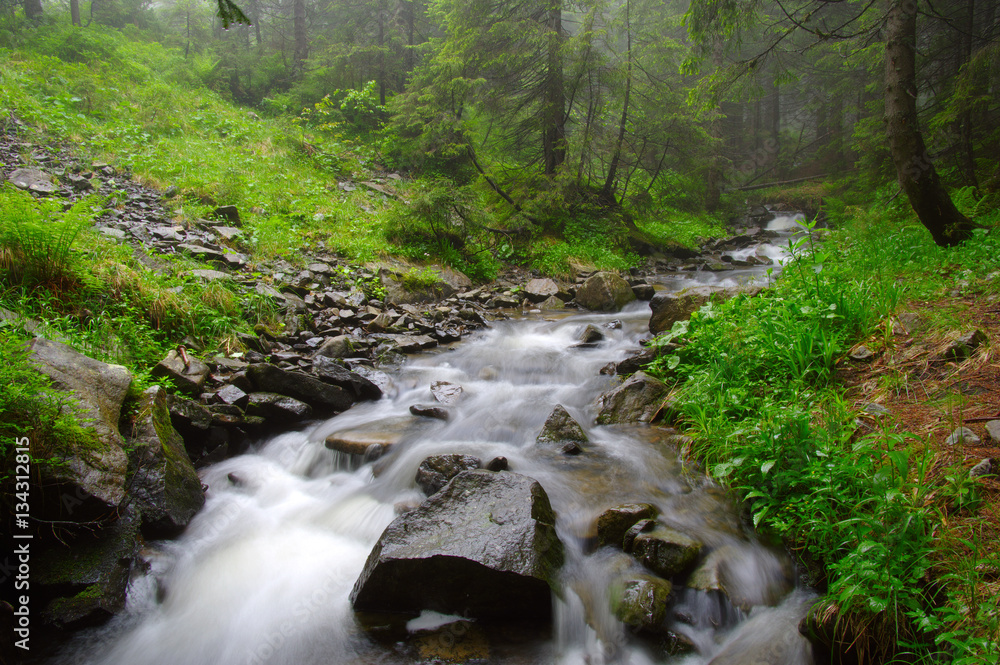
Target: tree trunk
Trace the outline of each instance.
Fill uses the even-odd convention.
[[[562,25],[561,0],[554,0],[554,4],[549,13],[548,20],[548,53],[546,91],[546,102],[544,111],[542,135],[543,145],[544,173],[549,176],[554,175],[565,160],[566,154],[565,123],[565,97],[561,55],[561,49],[563,38]]]
[[[384,7],[384,2],[381,0],[378,4],[377,31],[378,55],[377,59],[378,73],[379,102],[383,107],[386,103],[385,40],[385,29],[384,24],[386,11]]]
[[[306,13],[305,0],[294,0],[293,11],[294,47],[293,63],[294,75],[297,78],[301,77],[304,70],[304,62],[308,55],[308,43],[306,27]]]
[[[632,61],[630,19],[630,0],[625,0],[625,21],[627,48],[626,71],[626,86],[616,146],[600,196],[601,201],[609,205],[616,205],[617,201],[614,190],[615,180],[619,163],[627,125],[632,81]]]
[[[43,14],[43,10],[41,0],[25,0],[24,5],[26,19],[33,20],[40,19]]]
[[[72,25],[77,26],[82,26],[81,15],[80,11],[79,0],[70,0],[71,20]]]
[[[706,175],[706,190],[705,207],[709,212],[713,212],[721,206],[721,190],[723,182],[723,175],[721,166],[722,156],[721,117],[721,107],[716,109],[716,114],[709,123],[708,132],[714,143],[710,157],[708,171]],[[723,45],[720,37],[716,36],[713,47],[713,63],[717,70],[722,68],[723,61]]]
[[[916,31],[916,4],[906,0],[888,0],[888,10],[885,26],[885,98],[886,128],[891,154],[901,188],[906,194],[919,220],[928,229],[937,245],[952,246],[962,242],[970,237],[973,224],[957,210],[940,180],[927,152],[918,124],[916,103],[917,93],[915,73]]]

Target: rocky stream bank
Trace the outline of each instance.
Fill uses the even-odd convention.
[[[127,246],[149,271],[165,271],[164,255],[183,254],[202,264],[190,276],[205,281],[223,280],[240,293],[268,298],[281,313],[283,327],[239,334],[240,349],[227,353],[203,349],[192,339],[176,346],[152,371],[170,387],[151,386],[132,404],[125,403],[134,377],[128,369],[87,357],[58,340],[37,336],[29,343],[33,362],[62,390],[72,394],[95,437],[96,446],[68,452],[60,466],[48,467],[31,485],[38,546],[33,564],[33,605],[36,627],[57,641],[79,629],[103,623],[124,608],[130,580],[150,566],[147,543],[178,536],[206,501],[201,469],[254,448],[275,433],[306,426],[395,392],[392,370],[408,355],[454,344],[496,321],[534,311],[560,317],[566,310],[616,312],[635,300],[650,301],[650,334],[662,332],[708,301],[759,287],[702,287],[679,292],[662,289],[664,275],[703,271],[722,273],[772,262],[762,247],[774,234],[764,228],[773,215],[762,209],[736,223],[733,237],[706,243],[702,250],[650,257],[645,266],[625,275],[581,270],[567,282],[514,271],[490,284],[476,285],[458,272],[437,265],[419,281],[411,278],[413,266],[393,262],[356,266],[317,246],[292,260],[254,261],[237,208],[218,205],[211,219],[177,222],[177,191],[160,192],[144,187],[110,165],[83,163],[69,155],[21,143],[10,126],[0,146],[4,179],[37,195],[73,200],[92,192],[113,196],[114,205],[97,221],[97,232]],[[442,454],[424,460],[415,479],[428,498],[418,505],[405,506],[375,547],[350,599],[358,611],[393,612],[426,609],[482,617],[546,617],[564,552],[545,490],[534,479],[506,469],[506,460]],[[615,613],[625,624],[669,642],[672,650],[692,647],[666,628],[666,599],[679,578],[690,587],[726,593],[740,585],[726,582],[725,556],[660,521],[655,505],[624,503],[603,512],[594,525],[595,545],[621,548],[647,571],[622,581]],[[648,423],[661,417],[669,388],[641,372],[656,350],[643,347],[600,372],[626,378],[592,405],[598,424]],[[356,465],[379,458],[427,420],[447,420],[462,385],[440,382],[431,386],[432,403],[412,403],[409,416],[396,422],[330,434],[325,445]],[[537,436],[537,445],[571,457],[587,451],[587,435],[564,407],[556,407]],[[582,348],[600,343],[608,330],[590,324],[580,329],[577,342]],[[475,533],[485,504],[505,515]],[[2,317],[29,330],[38,325],[2,311]],[[665,428],[669,445],[682,446],[685,438]],[[766,602],[733,597],[733,604]]]

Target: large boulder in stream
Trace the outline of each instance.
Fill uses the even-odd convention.
[[[165,391],[162,387],[154,386],[144,391],[140,399],[139,416],[130,441],[136,468],[131,483],[131,495],[140,505],[143,515],[143,533],[150,538],[172,537],[179,533],[204,504],[204,494],[199,477],[184,447],[184,440],[172,426]]]
[[[742,294],[752,297],[761,292],[763,288],[754,284],[740,287],[722,288],[707,286],[692,287],[676,292],[661,291],[655,294],[650,301],[651,315],[649,327],[651,333],[658,334],[670,330],[675,322],[689,319],[693,313],[709,302],[720,303]]]
[[[640,371],[635,374],[619,386],[599,396],[596,403],[598,414],[596,419],[598,424],[648,423],[654,419],[663,405],[669,392],[668,387],[661,381]]]
[[[516,473],[469,470],[456,475],[449,484],[411,511],[400,516],[387,527],[372,551],[350,597],[355,610],[374,612],[415,612],[429,610],[472,617],[503,619],[551,618],[551,597],[563,559],[563,546],[554,529],[555,516],[543,487],[533,479]]]
[[[587,278],[577,291],[575,299],[578,304],[590,310],[612,312],[620,311],[627,303],[634,301],[636,297],[627,281],[615,273],[601,271]]]
[[[536,444],[541,448],[553,450],[567,454],[576,454],[583,451],[582,446],[589,443],[589,439],[581,426],[562,405],[556,405],[544,424],[540,433],[536,438]]]

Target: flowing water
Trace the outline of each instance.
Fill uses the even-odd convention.
[[[695,469],[686,468],[656,428],[594,426],[593,400],[617,380],[599,373],[607,363],[625,358],[648,332],[649,305],[636,302],[620,314],[531,315],[496,324],[452,347],[415,357],[397,371],[385,396],[304,430],[282,434],[262,443],[255,451],[204,469],[207,502],[180,539],[148,546],[149,571],[133,580],[126,611],[100,630],[79,637],[54,663],[121,665],[321,665],[421,662],[421,653],[405,630],[385,640],[363,629],[347,599],[371,549],[400,506],[417,504],[423,497],[413,480],[421,460],[435,453],[464,453],[485,460],[504,455],[512,470],[536,478],[548,492],[567,553],[551,629],[487,632],[476,654],[486,663],[592,665],[607,663],[807,663],[809,650],[795,629],[811,594],[794,588],[790,563],[782,552],[764,547],[747,531],[726,494]],[[609,586],[639,566],[620,551],[593,548],[594,520],[604,509],[624,502],[648,502],[659,506],[664,522],[701,540],[709,551],[724,557],[730,602],[718,593],[677,588],[670,628],[695,648],[688,655],[668,656],[657,641],[634,636],[609,611]],[[410,404],[433,402],[429,385],[438,380],[463,386],[449,422],[428,420],[379,460],[367,461],[325,448],[327,435],[407,416]],[[556,404],[561,404],[583,425],[591,441],[584,454],[572,457],[542,450],[533,441]],[[587,323],[600,327],[607,339],[590,348],[578,346],[577,336]],[[452,619],[428,613],[406,626],[411,633]],[[763,268],[724,276],[733,281],[762,277]],[[686,284],[707,282],[708,273],[686,274]]]

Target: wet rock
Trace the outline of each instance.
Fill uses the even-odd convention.
[[[648,347],[632,353],[629,357],[613,365],[614,371],[613,373],[620,376],[633,374],[641,370],[659,356],[660,349],[656,347]]]
[[[544,424],[540,433],[536,438],[536,444],[543,448],[558,450],[564,453],[577,454],[583,450],[581,446],[589,443],[589,439],[581,426],[568,412],[562,405],[556,405]],[[565,449],[568,444],[569,450]]]
[[[713,550],[688,578],[687,587],[704,591],[715,591],[725,595],[732,605],[747,611],[756,606],[774,606],[792,590],[793,576],[790,561],[762,548],[748,545],[726,545]]]
[[[139,404],[140,419],[136,423],[130,440],[136,468],[130,483],[130,496],[138,502],[143,515],[143,533],[149,538],[167,538],[175,536],[185,527],[204,504],[204,495],[199,478],[184,448],[184,441],[172,426],[164,388],[154,386],[143,392]]]
[[[354,344],[352,338],[347,335],[338,335],[324,341],[315,352],[315,356],[321,356],[331,358],[342,358],[351,357],[354,353]]]
[[[424,350],[436,347],[439,344],[437,340],[427,335],[392,335],[388,336],[400,353],[412,354]]]
[[[602,331],[592,324],[588,324],[577,336],[578,341],[584,344],[589,344],[601,341],[605,339],[605,335]]]
[[[191,395],[199,395],[203,390],[211,369],[204,363],[186,352],[182,353],[173,348],[162,361],[155,365],[151,373],[155,377],[169,379],[181,391]]]
[[[628,283],[622,278],[613,272],[598,272],[586,279],[577,291],[575,301],[582,306],[591,310],[608,312],[619,311],[628,303],[634,301],[636,297]]]
[[[632,285],[632,291],[638,301],[650,301],[656,293],[655,289],[653,285],[642,283],[644,284],[638,284]]]
[[[672,591],[672,585],[668,580],[646,575],[642,575],[625,581],[620,590],[612,600],[612,609],[617,618],[627,626],[639,631],[656,632],[662,627],[666,618],[668,602]]]
[[[324,356],[316,356],[313,360],[313,370],[319,378],[325,382],[338,386],[346,390],[359,400],[379,400],[383,393],[381,388],[370,380],[330,359]]]
[[[254,392],[249,395],[247,414],[251,416],[258,416],[264,418],[270,426],[275,427],[294,424],[310,418],[313,414],[313,410],[308,404],[282,394],[270,392]]]
[[[807,593],[797,592],[790,595],[778,608],[754,614],[734,632],[732,637],[710,662],[709,665],[754,665],[766,663],[795,663],[850,662],[845,660],[814,657],[813,648],[808,639],[801,634],[798,628],[813,599]],[[886,662],[862,646],[858,651],[870,657],[866,662]],[[881,636],[876,639],[885,640]]]
[[[409,406],[409,412],[416,416],[432,418],[444,421],[448,421],[450,417],[450,413],[447,408],[437,405],[416,404]]]
[[[987,336],[979,329],[965,333],[950,343],[942,352],[940,357],[946,360],[961,361],[970,357],[980,346],[988,341]]]
[[[249,402],[249,397],[247,393],[241,389],[231,384],[225,385],[216,392],[212,399],[218,403],[236,406],[244,410]]]
[[[43,484],[54,484],[53,489],[67,489],[75,502],[70,511],[75,513],[74,519],[85,520],[115,507],[125,499],[125,481],[128,463],[123,440],[118,428],[122,404],[132,381],[131,373],[123,367],[104,363],[79,353],[67,345],[42,338],[35,338],[28,343],[31,363],[51,379],[54,388],[69,393],[79,405],[79,421],[86,423],[85,429],[92,433],[94,443],[60,442],[67,449],[56,452],[66,462],[58,466],[43,466]],[[56,497],[46,497],[43,502],[57,511],[66,509],[65,502]]]
[[[276,393],[294,398],[309,405],[320,415],[330,415],[345,411],[353,404],[354,400],[344,389],[299,372],[284,370],[272,365],[262,363],[251,365],[247,370],[247,375],[256,390],[260,392]]]
[[[433,398],[438,402],[442,404],[449,405],[455,404],[460,398],[463,391],[463,386],[445,381],[436,381],[431,384],[430,389]]]
[[[560,291],[558,284],[554,280],[547,278],[537,278],[529,281],[525,286],[523,291],[528,300],[534,303],[540,303],[551,297],[557,296]]]
[[[39,598],[53,598],[42,610],[41,617],[44,622],[60,629],[77,629],[102,624],[124,608],[131,568],[139,549],[139,512],[127,506],[119,518],[99,529],[83,531],[64,545],[54,545],[35,555],[31,562],[31,586]]]
[[[509,469],[507,457],[499,456],[490,460],[485,467],[489,472],[496,472],[505,471]]]
[[[452,454],[434,455],[423,460],[418,468],[416,476],[416,483],[427,496],[431,496],[440,490],[453,478],[463,471],[478,469],[481,467],[481,459],[470,455]]]
[[[596,402],[598,424],[618,424],[642,422],[647,423],[652,421],[663,405],[669,391],[664,383],[640,371],[636,373],[621,385],[599,396]]]
[[[560,310],[565,309],[566,306],[564,301],[560,298],[556,296],[550,296],[550,297],[539,303],[538,308],[543,311],[550,310]]]
[[[350,597],[355,611],[418,611],[427,609],[444,613],[462,612],[465,616],[502,619],[548,619],[551,615],[551,597],[563,559],[563,547],[554,529],[555,516],[545,492],[535,480],[519,474],[476,470],[460,472],[446,487],[389,525],[372,551]]]
[[[451,663],[487,663],[490,658],[490,644],[488,636],[484,628],[470,621],[457,621],[434,629],[418,631],[411,640],[416,649],[420,662],[440,664]]]
[[[948,445],[954,445],[959,444],[975,446],[980,444],[981,440],[972,430],[966,427],[957,428],[946,438],[945,443]]]
[[[327,438],[325,444],[327,448],[350,454],[363,456],[372,454],[374,447],[378,446],[381,453],[386,452],[407,438],[424,430],[429,422],[425,419],[409,416],[401,416],[392,418],[387,418],[355,428],[332,433]]]
[[[686,572],[696,561],[702,548],[702,544],[686,535],[658,523],[652,530],[639,532],[635,537],[628,551],[641,563],[659,576],[666,578]]]
[[[622,547],[625,533],[641,520],[655,519],[659,514],[659,510],[651,504],[644,503],[626,504],[608,509],[599,516],[596,523],[598,546],[607,546]]]
[[[58,189],[54,176],[37,169],[23,168],[13,170],[7,180],[16,186],[17,188],[39,194],[54,194]]]

